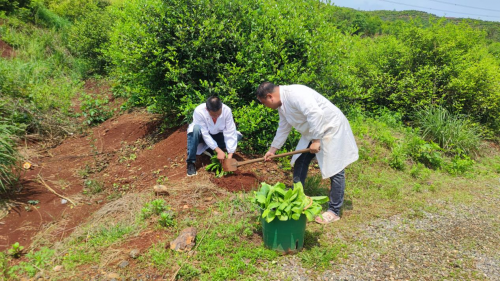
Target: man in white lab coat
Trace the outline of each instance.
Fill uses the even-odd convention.
[[[307,175],[308,167],[312,159],[316,156],[323,178],[331,178],[331,188],[329,194],[329,206],[328,211],[317,217],[316,222],[324,224],[340,220],[340,209],[343,203],[345,184],[344,168],[358,159],[358,149],[348,121],[342,112],[326,98],[307,86],[299,85],[278,86],[268,82],[263,82],[256,91],[257,97],[262,104],[279,112],[279,125],[274,139],[269,150],[265,155],[266,160],[282,147],[293,127],[302,135],[296,148],[297,150],[309,147],[311,152],[292,156],[292,165],[294,164],[293,181],[304,183]]]
[[[211,149],[212,153],[216,153],[219,160],[225,159],[225,154],[223,150],[227,150],[227,158],[231,159],[237,147],[237,143],[241,138],[241,134],[236,129],[231,109],[221,102],[220,98],[212,96],[204,103],[196,107],[193,114],[193,121],[189,126],[187,132],[187,176],[193,176],[197,174],[195,164],[197,155],[204,153],[207,149]]]

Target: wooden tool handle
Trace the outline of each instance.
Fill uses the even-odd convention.
[[[309,152],[310,150],[308,147],[307,149],[297,150],[298,151],[289,152],[281,154],[274,155],[269,157],[270,159],[275,158],[287,156],[296,154]],[[245,161],[239,162],[238,161],[237,166],[239,166],[252,163],[263,161],[265,158],[261,157],[263,158],[259,158]]]

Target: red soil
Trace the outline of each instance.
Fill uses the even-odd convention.
[[[4,41],[0,40],[0,56],[4,58],[11,58],[15,56],[15,52],[14,52],[13,48],[6,43]]]
[[[57,224],[53,240],[57,241],[69,235],[75,227],[82,223],[94,212],[108,202],[107,196],[111,194],[117,186],[128,186],[122,192],[141,190],[150,190],[160,180],[166,180],[169,185],[186,190],[176,198],[170,198],[172,205],[189,204],[188,195],[192,195],[192,190],[197,183],[205,179],[200,175],[186,180],[186,126],[170,130],[160,135],[155,134],[160,121],[159,117],[148,113],[134,112],[115,117],[92,129],[85,135],[70,137],[58,146],[33,156],[28,160],[33,163],[33,167],[22,175],[22,188],[20,192],[9,195],[11,200],[19,203],[7,216],[0,221],[0,251],[10,247],[16,241],[25,246],[29,246],[35,234],[56,222],[65,222]],[[277,181],[276,163],[259,163],[248,165],[231,175],[218,179],[212,174],[205,171],[204,166],[211,161],[205,156],[200,156],[197,162],[198,173],[207,175],[216,185],[233,192],[248,191],[257,187],[260,179],[255,173],[265,176],[268,181]],[[104,183],[104,192],[91,196],[84,193],[84,182],[90,178]],[[77,201],[77,206],[73,208],[70,203],[62,204],[61,199],[39,182],[41,176],[47,184],[58,193]],[[28,200],[38,200],[39,204],[31,207],[31,211],[24,210]],[[236,153],[235,159],[244,160],[241,154]],[[147,142],[148,136],[157,142]],[[131,160],[130,152],[136,156]]]

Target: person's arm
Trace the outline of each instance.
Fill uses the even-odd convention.
[[[225,123],[225,127],[223,131],[224,139],[226,146],[226,147],[228,154],[228,159],[232,158],[233,155],[236,150],[237,146],[237,138],[236,127],[232,113],[231,109],[229,107],[225,107],[223,110],[227,111],[223,112],[223,116]]]
[[[264,155],[265,161],[270,161],[269,157],[273,155],[275,155],[276,151],[280,149],[282,147],[286,140],[292,128],[292,127],[286,120],[281,111],[279,111],[278,110],[280,119],[279,120],[279,125],[275,136],[270,148],[269,148],[268,152]]]

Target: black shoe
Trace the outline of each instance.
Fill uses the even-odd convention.
[[[193,176],[197,175],[196,166],[195,168],[195,163],[188,163],[187,166],[187,176]]]

